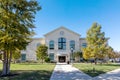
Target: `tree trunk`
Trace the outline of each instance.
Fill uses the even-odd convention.
[[[97,63],[97,59],[95,57],[94,62],[96,66]]]
[[[7,70],[6,65],[7,67],[6,62],[7,61],[3,61],[3,67],[2,72],[2,76],[7,75]]]
[[[7,75],[7,55],[5,51],[4,50],[3,56],[4,60],[3,58],[3,67],[2,72],[2,76]]]
[[[10,64],[12,56],[12,54],[11,52],[9,56],[9,52],[7,50],[5,53],[4,51],[3,57],[4,55],[3,65],[2,74],[0,75],[5,76],[6,76],[10,74]]]
[[[8,69],[7,74],[10,74],[10,67],[12,56],[12,51],[10,51],[10,55],[9,56],[7,69],[7,71]]]
[[[43,58],[42,60],[42,65],[43,63]]]

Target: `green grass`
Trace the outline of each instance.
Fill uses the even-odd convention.
[[[11,73],[19,74],[11,77],[0,77],[0,80],[49,80],[53,70],[55,66],[55,64],[50,64],[44,63],[46,64],[42,64],[32,63],[34,64],[28,63],[30,64],[26,63],[21,63],[23,64],[11,64]],[[2,65],[1,63],[0,66],[0,72],[1,74]]]
[[[91,76],[92,77],[99,76],[97,75],[102,74],[113,70],[116,69],[120,68],[120,64],[101,64],[103,65],[99,64],[95,65],[90,63],[75,63],[74,66],[75,67],[87,74]],[[95,70],[94,72],[93,70],[93,66]]]

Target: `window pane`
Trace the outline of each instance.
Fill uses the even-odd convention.
[[[83,48],[87,47],[87,43],[82,43],[82,47],[85,47]]]
[[[54,41],[50,41],[49,44],[49,49],[54,49]]]
[[[75,41],[73,40],[71,41],[70,42],[70,48],[76,49],[75,48]]]
[[[49,56],[50,60],[54,60],[54,53],[50,53]]]
[[[37,47],[40,46],[40,43],[37,43]]]
[[[26,60],[26,54],[21,54],[21,60]]]
[[[64,38],[59,38],[58,41],[58,49],[62,49],[65,50],[66,48],[66,39]]]

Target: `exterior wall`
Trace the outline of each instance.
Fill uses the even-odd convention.
[[[66,58],[66,62],[69,61],[70,61],[70,56],[71,52],[70,47],[70,41],[73,40],[75,41],[75,50],[73,50],[73,52],[80,51],[81,46],[82,48],[82,43],[86,43],[86,42],[85,38],[80,38],[80,35],[63,27],[61,27],[45,35],[45,38],[33,38],[26,48],[26,50],[22,50],[21,53],[22,54],[26,54],[26,60],[30,60],[28,61],[32,60],[36,61],[37,60],[36,53],[37,46],[39,46],[41,44],[46,44],[44,45],[48,46],[48,56],[50,53],[54,53],[54,61],[58,62],[59,62],[58,60],[60,55],[61,56],[65,56]],[[66,50],[59,50],[58,47],[58,39],[62,37],[66,39]],[[54,42],[54,48],[53,50],[49,49],[49,43],[52,39]],[[62,35],[61,33],[62,31]]]
[[[85,38],[80,38],[79,40],[80,48],[84,47],[82,45],[83,43],[87,43]]]
[[[26,48],[26,50],[22,50],[21,53],[22,54],[26,54],[26,60],[35,60],[33,61],[37,60],[36,55],[36,50],[38,45],[45,44],[45,39],[41,38],[35,38],[32,40],[31,41]]]
[[[80,46],[79,41],[80,35],[78,35],[74,33],[63,28],[61,28],[53,32],[48,34],[49,35],[45,35],[45,42],[48,47],[48,54],[53,53],[54,53],[55,56],[54,57],[55,61],[59,62],[58,61],[58,56],[64,56],[62,55],[66,56],[66,61],[69,61],[70,59],[70,52],[71,54],[70,45],[70,41],[73,40],[75,41],[75,48],[74,52],[77,51],[81,50],[80,49]],[[62,37],[65,38],[66,38],[66,50],[59,50],[58,47],[58,39]],[[52,39],[54,42],[54,49],[52,50],[49,49],[49,43]],[[60,33],[61,31],[64,32],[62,35]]]

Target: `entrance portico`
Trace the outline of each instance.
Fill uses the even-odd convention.
[[[68,54],[62,54],[60,55],[61,54],[57,55],[57,62],[62,63],[68,62],[69,61]]]
[[[58,61],[61,62],[61,63],[66,62],[66,56],[58,56]]]

